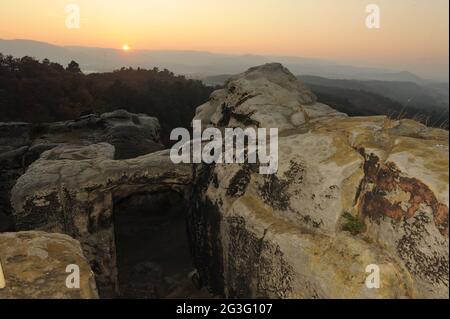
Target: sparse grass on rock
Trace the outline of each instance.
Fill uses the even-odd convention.
[[[354,216],[347,212],[343,214],[343,218],[345,219],[345,223],[342,226],[342,230],[350,232],[353,235],[357,235],[363,232],[365,227],[364,228],[364,224],[360,221],[358,217]]]

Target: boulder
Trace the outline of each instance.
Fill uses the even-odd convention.
[[[84,146],[62,145],[43,153],[40,158],[29,166],[25,174],[20,177],[13,189],[11,202],[15,212],[16,226],[18,230],[40,230],[67,234],[80,241],[85,254],[95,272],[100,295],[104,297],[113,297],[117,292],[117,278],[113,216],[114,204],[135,194],[155,193],[169,191],[173,191],[186,196],[192,180],[192,169],[187,165],[176,165],[171,162],[168,151],[162,151],[127,160],[114,160],[114,147],[106,142]]]
[[[62,143],[77,144],[85,145],[106,142],[115,146],[115,159],[124,159],[131,158],[146,154],[163,149],[163,147],[160,143],[160,127],[159,122],[156,118],[143,114],[136,114],[130,113],[125,110],[117,110],[112,112],[99,115],[93,114],[82,116],[76,120],[42,124],[34,130],[40,132],[34,144]]]
[[[98,297],[94,276],[88,262],[82,252],[79,242],[63,234],[53,234],[38,231],[7,233],[0,234],[0,259],[6,286],[0,290],[0,299],[81,299],[94,299]],[[67,286],[66,281],[71,272],[66,271],[68,265],[75,265],[79,267],[80,288]]]
[[[88,145],[106,142],[114,146],[113,158],[118,159],[132,158],[164,149],[160,142],[160,126],[157,119],[143,114],[135,114],[122,110],[112,112],[99,115],[93,114],[81,116],[77,120],[35,124],[17,122],[5,123],[0,123],[0,232],[14,231],[14,221],[10,204],[10,192],[18,177],[23,174],[28,166],[40,157],[43,152],[61,145]]]
[[[232,298],[448,298],[448,172],[448,131],[430,128],[411,120],[391,120],[385,116],[349,117],[315,101],[313,95],[279,64],[271,64],[252,69],[229,80],[225,88],[213,93],[210,101],[198,108],[196,116],[203,124],[218,127],[279,127],[279,168],[275,175],[260,175],[254,164],[198,164],[194,176],[194,201],[189,216],[190,233],[195,262],[203,281],[213,292]],[[366,270],[375,264],[380,271],[380,288],[376,289],[365,286]]]
[[[338,112],[326,105],[319,103],[313,93],[300,82],[285,68],[280,64],[274,63],[252,68],[227,80],[224,89],[218,90],[212,93],[210,101],[197,108],[194,120],[202,120],[202,127],[212,126],[225,127],[245,127],[250,126],[267,127],[276,127],[281,131],[290,130],[304,123],[310,118],[329,116],[347,116]]]

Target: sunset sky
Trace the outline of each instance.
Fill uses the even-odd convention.
[[[214,52],[243,54],[288,55],[329,59],[351,64],[388,67],[416,71],[438,72],[448,68],[448,5],[448,0],[341,0],[165,0],[75,0],[71,1],[53,0],[0,0],[0,39],[32,39],[60,45],[76,45],[119,48],[126,44],[132,49],[204,50]],[[78,4],[81,10],[81,28],[69,30],[65,26],[66,15],[65,8],[68,3]],[[381,29],[368,29],[365,25],[366,14],[365,9],[368,3],[378,4],[381,10]]]

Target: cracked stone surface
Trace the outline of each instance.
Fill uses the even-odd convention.
[[[121,109],[116,111],[99,115],[94,114],[83,116],[75,120],[50,123],[33,124],[20,122],[0,123],[0,232],[13,231],[15,227],[10,202],[11,190],[18,179],[32,162],[38,159],[43,152],[61,145],[87,145],[105,142],[115,146],[114,158],[119,159],[131,158],[164,149],[160,142],[160,127],[158,119],[142,114],[133,114]]]
[[[189,166],[173,164],[170,160],[168,151],[162,151],[127,160],[114,160],[114,147],[106,143],[100,143],[87,146],[59,146],[43,153],[40,159],[31,164],[24,175],[19,178],[13,189],[11,202],[15,212],[16,226],[19,230],[40,230],[67,234],[80,241],[85,254],[95,271],[97,283],[102,296],[112,297],[117,289],[117,276],[115,254],[113,215],[114,203],[126,198],[134,194],[170,191],[178,192],[184,196],[191,183],[192,172]]]
[[[87,260],[83,254],[80,243],[66,235],[60,234],[53,234],[37,231],[24,232],[6,233],[0,234],[0,258],[5,278],[5,288],[0,289],[0,299],[30,298],[47,299],[93,299],[98,298],[94,275]],[[66,271],[67,265],[78,265],[80,272],[80,288],[68,288],[65,281],[69,275]]]
[[[115,289],[115,273],[114,240],[111,219],[112,212],[108,210],[113,208],[111,190],[95,190],[97,183],[106,184],[104,173],[99,168],[103,160],[134,158],[140,155],[151,153],[162,149],[159,133],[160,127],[157,119],[143,114],[135,114],[122,110],[98,115],[87,115],[75,120],[50,123],[33,124],[25,123],[0,123],[0,233],[18,230],[45,230],[51,232],[64,233],[81,240],[84,252],[96,273],[101,291]],[[30,193],[33,198],[15,211],[14,197],[27,198]],[[92,195],[80,185],[84,182],[91,183],[93,191]],[[25,173],[21,183],[17,180]],[[119,165],[111,164],[110,170]],[[16,193],[13,189],[14,185],[18,187]],[[91,178],[100,179],[94,182]]]
[[[63,145],[44,152],[17,181],[12,193],[12,204],[19,229],[35,229],[65,233],[79,240],[95,274],[100,291],[113,292],[116,283],[114,233],[112,218],[113,206],[116,201],[140,192],[177,191],[191,204],[187,216],[192,254],[202,283],[215,295],[238,298],[448,298],[448,153],[448,131],[430,128],[411,120],[392,120],[384,116],[350,117],[318,102],[313,94],[285,68],[278,64],[269,64],[251,69],[230,79],[224,88],[213,93],[209,101],[198,108],[194,119],[202,121],[202,126],[279,128],[279,169],[275,175],[260,175],[255,164],[173,164],[169,158],[169,151],[161,151],[130,159],[116,160],[113,146],[103,143],[81,146]],[[380,289],[366,288],[366,266],[376,264],[380,269]]]
[[[384,116],[349,117],[317,102],[313,94],[278,63],[251,69],[229,80],[224,89],[214,92],[208,102],[197,109],[196,119],[204,125],[220,127],[278,127],[280,132],[279,143],[279,169],[275,175],[259,175],[257,167],[249,164],[215,165],[198,165],[195,170],[195,201],[189,218],[196,264],[208,286],[228,297],[299,298],[448,298],[448,131],[428,127],[411,120],[392,120]],[[374,263],[380,267],[381,289],[369,289],[365,286],[366,266]],[[352,216],[353,226],[345,217]]]

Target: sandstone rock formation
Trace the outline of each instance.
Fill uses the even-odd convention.
[[[191,249],[202,283],[215,294],[235,298],[448,298],[448,131],[432,129],[410,120],[392,120],[384,116],[366,117],[349,117],[323,104],[286,69],[277,63],[253,68],[229,80],[224,88],[213,93],[210,100],[198,108],[194,119],[201,120],[203,126],[279,128],[279,169],[275,175],[260,175],[255,164],[172,164],[166,150],[131,159],[118,160],[111,144],[100,143],[83,146],[61,145],[43,153],[18,180],[12,192],[12,203],[19,230],[35,229],[66,233],[79,240],[96,275],[97,285],[104,296],[112,295],[117,283],[113,219],[114,204],[136,193],[156,193],[168,190],[182,194],[191,204],[187,215]],[[380,289],[370,289],[365,284],[368,265],[377,265],[380,270]]]
[[[316,97],[286,69],[277,64],[268,64],[260,67],[252,68],[242,74],[233,77],[227,81],[225,89],[218,90],[212,93],[210,101],[197,108],[195,119],[201,120],[203,128],[209,125],[220,127],[239,127],[254,126],[270,128],[277,127],[281,131],[291,130],[304,123],[310,118],[328,116],[347,116],[338,112],[326,105],[316,102]]]
[[[282,65],[272,64],[252,69],[227,81],[225,88],[212,94],[211,100],[197,110],[196,118],[205,124],[221,127],[278,127],[280,131],[279,148],[279,169],[276,175],[260,176],[252,165],[203,165],[195,174],[195,202],[190,215],[190,224],[196,264],[208,286],[228,297],[311,298],[448,298],[448,131],[428,128],[411,120],[391,120],[384,116],[350,118],[316,102],[314,97]],[[378,290],[365,287],[366,266],[376,264],[380,268],[381,286]]]
[[[159,135],[160,127],[157,119],[143,114],[133,114],[123,110],[118,110],[113,112],[100,115],[89,115],[83,116],[76,120],[51,123],[35,124],[15,122],[9,123],[0,123],[0,232],[14,230],[14,222],[11,216],[10,192],[18,177],[24,173],[29,164],[36,160],[45,151],[60,145],[87,145],[104,142],[111,144],[115,147],[114,158],[119,159],[131,158],[163,149]]]
[[[103,296],[113,297],[117,287],[117,278],[113,218],[114,204],[136,193],[153,193],[173,191],[184,195],[191,183],[192,173],[190,166],[172,164],[166,150],[127,160],[114,160],[114,147],[106,143],[100,143],[87,146],[59,146],[42,154],[40,159],[31,164],[26,173],[19,178],[12,192],[12,203],[15,213],[17,228],[21,230],[41,230],[68,234],[81,242],[82,247],[96,274],[97,284]]]
[[[71,299],[90,299],[98,297],[94,276],[89,264],[83,254],[79,243],[67,235],[46,233],[37,231],[26,232],[6,233],[0,234],[0,258],[5,278],[5,287],[0,290],[0,299],[20,298]],[[66,280],[70,273],[66,272],[67,265],[78,265],[80,272],[80,288],[67,288]]]

